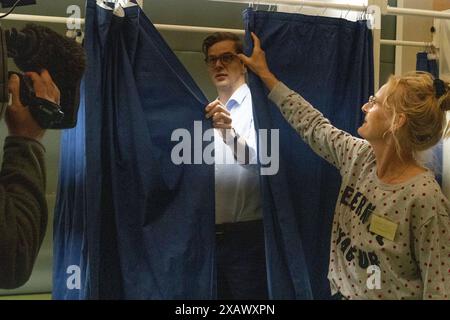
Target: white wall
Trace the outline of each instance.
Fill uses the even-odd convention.
[[[434,22],[433,18],[406,16],[402,17],[403,23],[402,32],[397,35],[398,39],[411,41],[428,42],[432,42],[433,38],[430,30]],[[402,60],[397,62],[401,64],[401,68],[397,70],[402,74],[416,69],[416,56],[417,52],[425,50],[427,48],[409,47],[404,46],[398,48],[397,52],[400,51],[401,59]],[[433,1],[415,0],[404,0],[399,2],[399,3],[403,2],[405,8],[409,8],[433,10]]]

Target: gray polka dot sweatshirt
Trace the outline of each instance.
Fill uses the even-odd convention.
[[[432,173],[428,171],[415,177],[404,183],[392,185],[381,182],[376,176],[376,160],[370,144],[332,126],[328,120],[302,97],[279,82],[268,96],[280,109],[286,119],[308,145],[320,156],[336,167],[341,173],[342,183],[336,204],[332,232],[330,260],[328,276],[333,294],[339,292],[348,299],[450,299],[450,204],[443,194]],[[380,235],[369,231],[374,215],[395,224],[397,228],[392,241]]]

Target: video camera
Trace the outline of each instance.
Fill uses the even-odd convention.
[[[74,40],[65,37],[46,27],[28,23],[21,31],[15,29],[5,30],[0,27],[0,112],[5,109],[9,102],[8,80],[12,73],[19,75],[20,81],[20,98],[22,103],[29,108],[31,114],[43,129],[62,129],[75,127],[80,99],[79,93],[81,80],[86,66],[86,58],[84,48]],[[36,97],[31,80],[23,74],[8,71],[8,57],[13,59],[18,68],[24,72],[35,72],[40,73],[42,69],[47,69],[61,93],[60,106],[45,99]],[[3,7],[18,5],[16,0],[0,0]],[[22,0],[20,5],[35,4],[34,0]]]

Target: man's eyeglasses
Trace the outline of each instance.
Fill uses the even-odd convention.
[[[230,53],[226,53],[219,56],[208,56],[205,60],[206,64],[210,67],[214,67],[219,59],[224,66],[225,66],[230,64],[237,56],[236,54]]]

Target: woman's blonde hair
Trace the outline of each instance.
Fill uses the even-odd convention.
[[[450,133],[446,118],[446,111],[450,111],[450,88],[448,83],[441,80],[437,80],[442,85],[438,88],[432,75],[424,72],[412,72],[400,77],[392,75],[387,83],[385,98],[382,105],[393,114],[390,131],[391,130],[397,153],[402,159],[405,154],[412,153],[414,157],[420,152],[428,149],[434,146],[443,138],[444,134],[448,137]],[[402,127],[398,128],[398,118],[400,114],[404,114],[406,118],[406,122]]]

